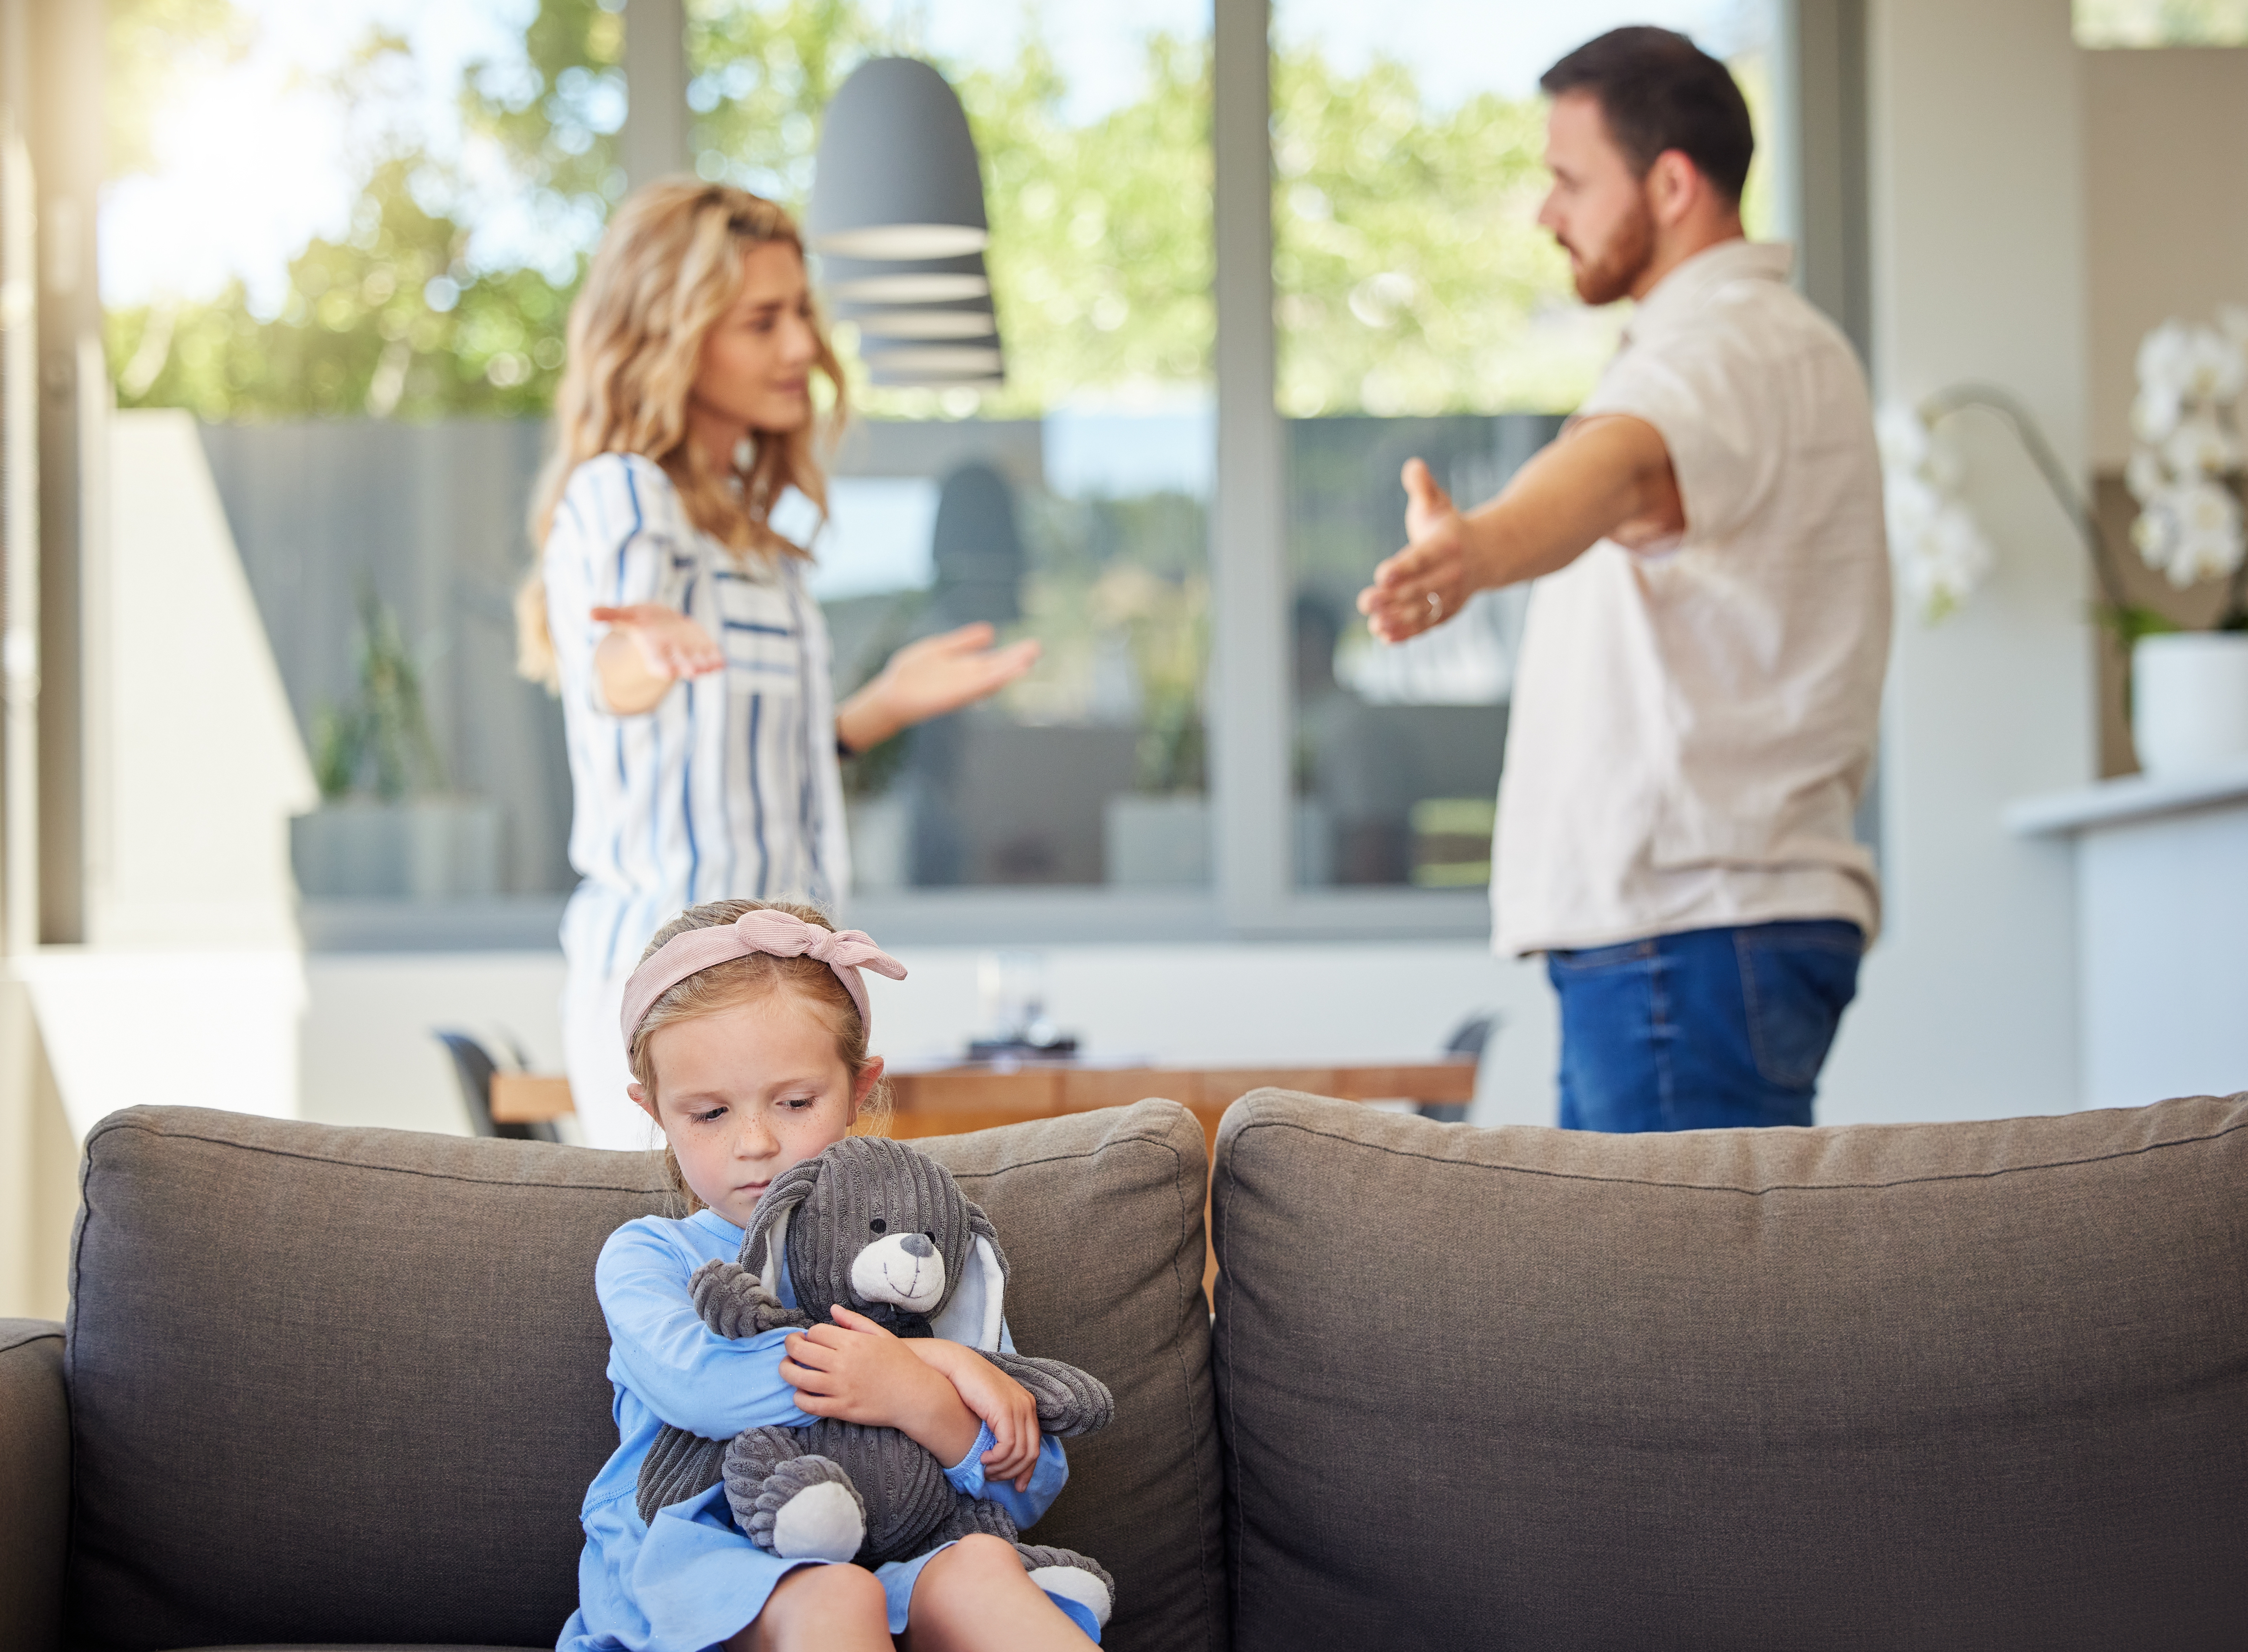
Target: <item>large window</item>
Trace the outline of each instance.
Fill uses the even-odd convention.
[[[1491,495],[1589,389],[1626,317],[1582,308],[1534,214],[1545,185],[1537,74],[1580,39],[1625,20],[1683,27],[1736,67],[1766,150],[1779,0],[1668,0],[1624,10],[1456,0],[688,0],[683,45],[689,165],[803,207],[827,99],[867,55],[902,51],[934,61],[959,90],[983,157],[1005,382],[992,391],[873,383],[847,319],[838,326],[854,415],[839,453],[816,576],[846,694],[904,641],[975,620],[1045,644],[1040,666],[999,697],[853,761],[846,776],[861,915],[894,935],[1045,936],[1477,931],[1524,596],[1495,594],[1425,642],[1376,649],[1352,607],[1374,565],[1402,543],[1401,464],[1417,456],[1466,504]],[[620,0],[202,0],[188,7],[117,0],[113,182],[102,273],[119,403],[193,411],[326,799],[299,831],[298,867],[316,943],[545,943],[567,888],[568,780],[553,703],[513,677],[510,593],[531,553],[521,524],[577,280],[625,179],[632,87]],[[1747,202],[1752,234],[1771,222],[1772,164],[1760,158]]]

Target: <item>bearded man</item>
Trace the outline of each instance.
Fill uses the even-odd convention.
[[[1874,437],[1861,369],[1843,335],[1788,285],[1790,250],[1745,240],[1738,207],[1754,145],[1746,106],[1726,68],[1670,31],[1633,26],[1606,34],[1563,58],[1544,77],[1552,188],[1539,218],[1566,251],[1585,303],[1635,302],[1621,348],[1565,431],[1490,502],[1463,515],[1416,458],[1405,467],[1407,547],[1381,565],[1359,604],[1376,637],[1394,642],[1443,622],[1475,592],[1534,579],[1516,679],[1493,850],[1494,949],[1504,956],[1543,953],[1561,1007],[1560,1124],[1621,1131],[1811,1123],[1816,1081],[1879,921],[1878,878],[1851,828],[1873,759],[1889,624],[1889,586]]]

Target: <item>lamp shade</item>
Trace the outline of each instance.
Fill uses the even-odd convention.
[[[1003,355],[996,335],[971,340],[936,342],[866,340],[861,353],[874,382],[888,384],[950,384],[970,380],[993,380],[1003,372]],[[888,342],[892,347],[878,347]]]
[[[910,58],[876,58],[854,69],[828,104],[818,150],[805,235],[813,250],[856,259],[916,260],[949,258],[982,250],[989,237],[977,156],[962,105],[943,77],[929,65]]]
[[[841,306],[946,305],[989,298],[991,289],[981,252],[956,257],[897,260],[820,257],[820,284],[833,302]]]
[[[989,298],[953,305],[841,305],[836,309],[839,319],[853,321],[863,338],[907,340],[963,340],[983,339],[997,333],[996,319]]]

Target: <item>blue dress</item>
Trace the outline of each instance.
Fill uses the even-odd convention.
[[[778,1581],[794,1566],[826,1562],[782,1559],[756,1546],[735,1525],[722,1485],[659,1511],[653,1523],[643,1523],[636,1508],[637,1480],[643,1458],[665,1422],[707,1438],[727,1438],[753,1426],[805,1426],[815,1420],[794,1405],[794,1389],[780,1377],[785,1329],[741,1340],[722,1338],[702,1323],[689,1298],[689,1277],[706,1261],[736,1261],[744,1237],[742,1230],[706,1209],[682,1221],[646,1217],[623,1225],[605,1244],[596,1270],[596,1289],[613,1338],[609,1366],[620,1446],[591,1484],[580,1515],[586,1542],[579,1565],[580,1606],[561,1632],[557,1652],[702,1652],[753,1621]],[[980,1458],[995,1443],[987,1428],[947,1477],[956,1489],[997,1502],[1025,1529],[1041,1517],[1066,1482],[1068,1466],[1059,1440],[1045,1436],[1027,1491],[1018,1492],[1011,1481],[986,1485]],[[876,1569],[888,1597],[889,1632],[903,1633],[913,1587],[929,1554]],[[1091,1624],[1081,1607],[1050,1595],[1082,1628]],[[797,1306],[785,1267],[778,1280],[784,1303]]]

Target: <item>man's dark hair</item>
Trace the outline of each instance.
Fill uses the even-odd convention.
[[[1638,176],[1643,177],[1662,153],[1675,148],[1686,155],[1725,199],[1738,203],[1755,147],[1749,113],[1742,93],[1727,68],[1679,33],[1650,25],[1618,27],[1566,54],[1540,78],[1540,87],[1552,97],[1579,91],[1598,100],[1610,136]]]

